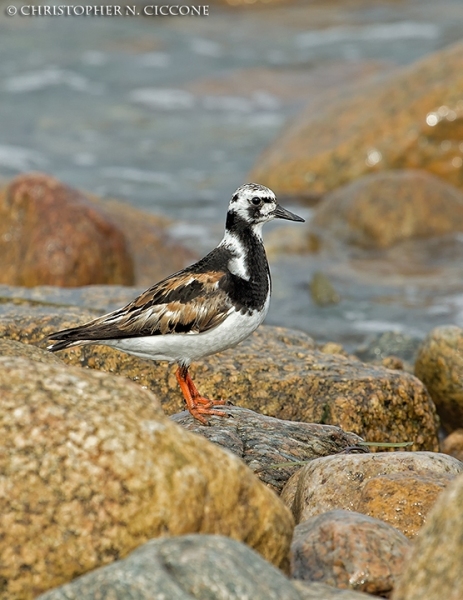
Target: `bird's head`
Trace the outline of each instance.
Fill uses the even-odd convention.
[[[232,197],[229,206],[227,220],[227,228],[229,228],[238,221],[244,226],[254,228],[260,229],[263,223],[277,218],[295,221],[304,222],[304,219],[288,211],[278,204],[274,193],[268,188],[262,185],[254,183],[248,183],[238,188]]]

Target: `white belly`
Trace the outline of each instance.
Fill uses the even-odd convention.
[[[188,364],[205,356],[216,353],[237,345],[247,337],[263,322],[268,310],[269,302],[267,302],[263,310],[259,312],[255,312],[251,315],[245,315],[235,312],[231,313],[225,321],[213,329],[200,334],[170,334],[107,340],[99,342],[121,350],[145,359],[174,361]]]

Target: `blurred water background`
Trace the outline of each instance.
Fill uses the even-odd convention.
[[[463,38],[463,2],[459,0],[418,0],[364,1],[294,2],[256,8],[235,9],[212,3],[207,17],[198,17],[9,17],[0,4],[0,177],[6,181],[21,172],[36,170],[48,172],[66,183],[104,197],[115,197],[144,210],[173,218],[172,233],[201,254],[214,246],[221,236],[228,199],[236,187],[247,180],[247,175],[257,158],[300,109],[327,92],[338,95],[368,79],[377,78]],[[314,271],[330,267],[305,255],[280,255],[271,261],[275,292],[267,322],[305,330],[321,341],[334,340],[353,348],[380,333],[390,330],[419,339],[434,325],[451,322],[463,326],[463,283],[457,278],[436,279],[431,287],[415,280],[384,281],[380,275],[353,284],[350,275],[340,270],[332,279],[341,302],[321,307],[312,300],[309,287]],[[298,204],[299,198],[285,198],[286,206],[309,219],[313,211],[310,203]]]

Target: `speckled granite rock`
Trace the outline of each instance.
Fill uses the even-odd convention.
[[[463,475],[459,475],[454,481],[439,497],[433,509],[428,516],[427,522],[420,532],[415,542],[412,552],[396,585],[393,596],[393,600],[461,600],[463,587],[463,540]]]
[[[29,600],[39,593],[68,581],[78,575],[118,559],[153,537],[197,532],[220,533],[245,542],[275,564],[286,568],[293,521],[288,510],[275,495],[258,480],[240,459],[177,426],[165,417],[154,395],[126,380],[103,373],[73,368],[63,364],[43,363],[15,357],[2,357],[0,361],[0,436],[2,442],[0,496],[0,599],[5,600]]]
[[[310,224],[311,231],[322,238],[327,238],[326,244],[332,240],[368,249],[382,249],[391,247],[404,240],[418,238],[426,238],[456,232],[463,231],[463,192],[439,178],[425,172],[416,170],[397,170],[367,175],[335,190],[324,197],[323,201],[314,209],[314,217]]]
[[[297,588],[279,571],[246,546],[228,538],[208,535],[189,535],[166,539],[152,540],[136,550],[124,560],[86,574],[66,585],[39,596],[39,600],[77,600],[95,598],[102,600],[207,600],[302,600]]]
[[[463,139],[463,106],[461,100],[463,92],[463,73],[461,66],[463,43],[459,42],[402,69],[381,83],[377,81],[358,87],[355,94],[326,100],[324,112],[314,111],[311,105],[289,125],[258,160],[249,177],[273,189],[278,193],[298,194],[325,193],[372,171],[396,169],[423,168],[445,179],[457,187],[463,187],[463,164],[460,144]]]
[[[434,401],[443,426],[449,432],[463,426],[463,329],[450,325],[435,328],[430,332],[420,348],[415,365],[415,373],[425,384]]]
[[[243,459],[258,477],[279,494],[291,475],[301,467],[301,461],[308,461],[318,457],[342,452],[359,444],[363,440],[354,434],[348,433],[334,426],[280,420],[235,406],[228,406],[223,408],[232,418],[210,417],[211,427],[204,427],[186,411],[173,415],[172,420],[190,431],[203,436],[212,442],[224,447]],[[294,467],[286,463],[297,461]],[[279,463],[285,466],[276,467]]]
[[[0,282],[15,285],[47,285],[75,286],[99,283],[132,284],[134,276],[132,260],[123,234],[107,213],[91,204],[84,195],[70,188],[48,175],[35,173],[17,176],[0,195]]]
[[[0,357],[20,357],[43,363],[54,364],[64,364],[58,356],[31,344],[27,344],[4,338],[0,338]]]
[[[446,454],[450,455],[456,458],[461,461],[463,461],[463,427],[455,430],[444,439],[441,443],[441,451]]]
[[[419,380],[409,374],[363,363],[351,357],[317,351],[314,342],[307,334],[282,328],[264,326],[237,347],[205,359],[193,365],[191,371],[196,384],[203,394],[212,398],[224,398],[240,406],[282,419],[335,425],[359,435],[368,441],[395,442],[410,440],[414,442],[413,450],[438,450],[437,421],[434,406],[425,388]],[[103,346],[87,346],[60,352],[59,356],[66,362],[116,373],[131,378],[157,394],[166,412],[172,414],[183,410],[183,402],[175,376],[175,368],[166,364],[141,360]],[[46,335],[59,329],[83,323],[97,314],[70,308],[23,303],[0,305],[0,336],[30,343],[40,343]],[[105,293],[111,295],[111,287]]]
[[[411,546],[407,538],[393,527],[379,520],[354,512],[343,510],[333,510],[311,518],[296,526],[291,549],[291,573],[293,578],[326,583],[335,587],[360,591],[388,598],[408,556]]]
[[[297,523],[331,510],[344,509],[362,513],[389,523],[408,537],[413,537],[425,521],[428,513],[442,489],[456,476],[463,472],[463,463],[453,458],[443,454],[425,452],[394,452],[371,454],[354,454],[331,456],[315,459],[292,476],[283,490],[281,498],[293,512]]]

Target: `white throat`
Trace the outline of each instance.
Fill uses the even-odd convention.
[[[230,252],[232,256],[230,258],[227,266],[231,273],[249,282],[250,276],[247,266],[246,255],[245,249],[241,241],[237,235],[226,230],[224,236],[220,244],[220,246],[227,248]]]

